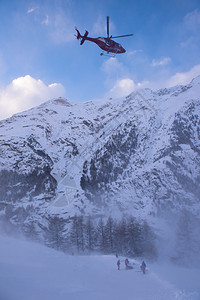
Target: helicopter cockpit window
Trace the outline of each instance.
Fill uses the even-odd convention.
[[[103,37],[98,37],[98,39],[104,42],[105,42],[105,38]]]

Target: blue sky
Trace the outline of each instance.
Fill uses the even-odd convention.
[[[86,1],[74,0],[40,0],[35,1],[23,0],[0,0],[0,14],[1,24],[0,37],[1,41],[0,45],[0,118],[4,118],[15,112],[20,111],[39,104],[44,101],[61,95],[72,101],[86,101],[108,97],[114,98],[123,96],[138,88],[149,87],[153,89],[187,83],[194,77],[200,74],[200,0],[136,0],[132,1],[110,0],[90,0]],[[127,52],[112,58],[100,56],[101,50],[97,45],[86,41],[82,47],[75,37],[74,24],[83,33],[87,29],[91,37],[106,36],[106,15],[110,15],[110,31],[114,36],[129,33],[134,33],[133,37],[124,38],[116,40],[121,43]]]

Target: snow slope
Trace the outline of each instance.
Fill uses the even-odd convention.
[[[121,270],[117,271],[116,258],[113,256],[102,256],[98,255],[88,256],[74,256],[65,254],[45,247],[41,245],[9,237],[0,236],[0,299],[5,300],[99,300],[163,300],[186,299],[195,300],[200,299],[200,288],[197,282],[200,274],[199,270],[182,269],[156,264],[150,266],[150,269],[145,276],[140,271],[139,266],[139,262],[135,261],[136,264],[133,270],[125,270],[123,261],[121,264]],[[183,288],[186,281],[187,285]]]

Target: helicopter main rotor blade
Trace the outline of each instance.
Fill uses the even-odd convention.
[[[119,38],[124,37],[133,36],[135,34],[126,34],[128,35],[115,36],[111,36],[111,38]]]
[[[109,38],[109,16],[107,16],[107,38]]]

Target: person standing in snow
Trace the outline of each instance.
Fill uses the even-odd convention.
[[[128,267],[129,261],[126,257],[125,262],[126,269]]]
[[[120,270],[120,260],[117,261],[118,270]]]
[[[146,267],[146,263],[143,261],[140,267],[143,272],[144,275],[145,273]]]

